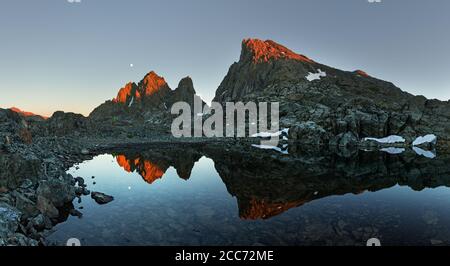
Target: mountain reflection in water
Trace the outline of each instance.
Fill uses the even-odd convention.
[[[108,173],[94,173],[88,162],[79,165],[81,170],[86,163],[86,175],[106,175],[103,179],[96,180],[99,184],[110,183],[111,190],[102,191],[115,196],[116,200],[105,206],[86,206],[81,212],[88,212],[81,220],[88,224],[90,207],[111,217],[106,227],[118,226],[117,231],[134,244],[250,244],[264,236],[267,244],[325,245],[330,244],[363,244],[365,237],[383,236],[382,232],[391,231],[401,225],[398,217],[417,217],[423,213],[426,224],[415,225],[414,230],[406,226],[403,230],[424,231],[430,235],[429,219],[434,223],[436,214],[443,214],[442,221],[450,220],[447,214],[450,209],[443,201],[437,203],[429,197],[415,191],[441,187],[445,188],[445,192],[426,192],[426,195],[439,195],[447,193],[450,185],[450,156],[440,153],[434,160],[418,155],[411,150],[398,155],[375,151],[344,150],[336,151],[310,150],[295,146],[289,148],[289,155],[252,148],[236,148],[232,146],[190,145],[180,147],[175,145],[168,147],[154,147],[118,150],[112,154],[113,163],[127,173],[136,173],[145,181],[138,192],[131,190],[129,196],[121,196],[116,187],[125,185],[107,178]],[[159,235],[146,238],[143,233],[133,239],[129,224],[134,217],[145,224],[158,222],[162,227],[166,224],[171,228],[147,229],[148,233]],[[409,231],[388,236],[384,233],[385,240],[392,244],[430,244],[420,236],[414,236]],[[53,239],[60,241],[76,228],[83,228],[82,222],[68,220],[68,225],[61,224]],[[126,244],[112,237],[100,242],[92,240],[88,244]],[[119,222],[108,208],[126,211],[127,215]],[[411,211],[407,204],[423,204],[430,207],[418,215],[419,207]],[[174,221],[180,223],[179,234],[171,226]],[[147,204],[153,204],[149,213],[141,209]],[[95,223],[105,219],[93,213]],[[449,235],[443,243],[450,243],[450,227],[446,226]],[[332,197],[339,195],[358,195],[350,198]],[[377,196],[383,189],[390,196]],[[176,177],[184,182],[175,185],[174,172]],[[233,211],[237,214],[241,222],[233,219]],[[383,218],[373,211],[387,213]],[[244,221],[253,221],[250,228]],[[202,231],[201,236],[190,234]],[[271,230],[275,232],[273,236],[267,236]],[[356,224],[345,225],[346,220]],[[395,213],[406,211],[405,216]],[[398,188],[409,188],[413,190],[398,190]],[[379,228],[387,222],[386,229]],[[199,172],[198,167],[207,167]],[[98,187],[89,187],[93,192]],[[343,228],[336,229],[336,223]],[[221,185],[226,189],[222,193]],[[202,224],[203,230],[197,229]],[[428,235],[424,238],[435,238]],[[231,239],[239,236],[239,240]]]
[[[179,177],[187,181],[196,162],[203,156],[213,159],[215,167],[230,194],[237,198],[240,217],[244,219],[266,219],[277,215],[291,208],[300,206],[313,200],[333,195],[341,195],[349,193],[358,194],[367,191],[376,191],[397,185],[406,186],[418,191],[428,187],[450,186],[450,166],[445,165],[444,161],[421,158],[412,154],[401,157],[375,152],[358,152],[350,157],[342,157],[334,153],[323,154],[319,156],[299,154],[292,157],[272,157],[267,154],[259,153],[260,157],[255,157],[246,153],[236,152],[225,155],[214,150],[190,149],[179,150],[153,149],[147,152],[132,153],[115,155],[118,164],[127,172],[137,172],[147,183],[151,184],[162,177],[169,167],[174,167]]]

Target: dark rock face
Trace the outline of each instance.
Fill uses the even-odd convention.
[[[290,128],[289,133],[289,139],[296,140],[302,140],[310,144],[317,145],[326,145],[329,141],[329,137],[326,131],[322,127],[311,121],[307,122],[301,123],[295,125]]]
[[[177,89],[173,91],[171,99],[172,104],[176,102],[185,102],[189,104],[190,106],[194,106],[194,97],[198,97],[194,88],[192,80],[190,77],[186,77],[181,80],[178,85]],[[203,101],[202,104],[204,105]],[[192,111],[194,111],[193,108]]]
[[[21,185],[24,180],[28,178],[37,176],[43,174],[41,167],[41,161],[36,158],[26,158],[18,154],[2,154],[0,157],[0,165],[2,165],[2,171],[0,171],[0,187],[3,187],[7,189],[14,189]]]
[[[43,124],[47,132],[51,135],[62,136],[76,134],[86,133],[88,126],[88,122],[87,118],[80,114],[70,113],[66,113],[61,111],[57,111]]]
[[[24,117],[20,114],[9,109],[0,109],[0,148],[4,149],[8,149],[9,146],[14,143],[21,143],[28,144],[32,143],[32,136],[30,123],[26,121]]]
[[[18,227],[20,220],[21,213],[16,209],[4,203],[0,203],[0,240],[8,237],[16,231]]]
[[[75,197],[75,188],[73,185],[73,178],[69,175],[60,177],[59,179],[44,180],[39,182],[39,186],[37,190],[37,207],[41,213],[51,218],[55,219],[59,217],[60,215],[58,208],[62,208],[66,204],[71,203]]]
[[[384,137],[390,135],[401,135],[410,142],[420,135],[435,134],[441,143],[448,143],[450,139],[450,103],[436,100],[429,100],[422,96],[414,96],[401,90],[391,83],[374,78],[362,71],[349,72],[343,71],[315,62],[304,56],[298,55],[286,48],[271,41],[251,40],[243,40],[240,60],[232,65],[216,92],[214,100],[222,103],[230,101],[280,102],[280,126],[304,130],[301,124],[314,123],[326,132],[324,139],[328,139],[335,143],[341,143],[342,135],[348,139],[349,135],[344,135],[350,132],[359,140],[365,137]],[[310,73],[316,74],[322,73],[317,79],[309,81]]]

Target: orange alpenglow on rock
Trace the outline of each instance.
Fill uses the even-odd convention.
[[[248,220],[267,219],[278,215],[292,208],[297,207],[304,204],[305,202],[304,200],[300,200],[292,202],[278,203],[273,203],[264,201],[266,200],[252,198],[247,204],[239,206],[240,212],[240,218]]]
[[[145,94],[146,96],[151,95],[155,93],[161,89],[163,87],[167,86],[167,84],[164,78],[159,76],[153,71],[152,71],[146,75],[142,81],[145,89]]]
[[[12,108],[8,108],[12,111],[26,117],[39,116],[45,119],[49,118],[44,116],[33,114],[35,113],[23,111],[20,109],[16,107],[10,107]]]
[[[144,164],[142,169],[139,170],[140,174],[144,179],[147,183],[151,184],[156,180],[162,178],[164,174],[164,171],[160,169],[157,165],[152,163],[149,161],[144,161]]]
[[[120,166],[127,172],[131,172],[131,166],[129,160],[125,157],[127,156],[122,155],[118,155],[117,157],[116,155],[116,160],[119,166]]]
[[[116,102],[121,103],[126,103],[128,97],[131,96],[132,96],[133,90],[133,89],[136,85],[134,83],[130,82],[126,84],[125,87],[121,88],[118,93],[117,97],[112,101]],[[138,93],[136,90],[134,93]]]
[[[119,90],[117,97],[113,99],[113,102],[120,103],[126,103],[131,98],[138,100],[144,97],[153,95],[159,91],[163,88],[168,89],[168,85],[163,77],[159,76],[153,71],[149,72],[137,86],[135,82],[129,82],[124,87]]]
[[[126,172],[132,172],[136,171],[147,183],[152,184],[156,180],[162,178],[165,173],[158,165],[147,160],[141,160],[139,157],[133,160],[129,159],[124,155],[119,155],[115,157],[118,165],[122,167]]]
[[[243,42],[243,50],[248,49],[253,55],[253,63],[266,62],[276,59],[288,59],[300,61],[308,63],[314,63],[314,61],[303,55],[298,54],[283,46],[271,40],[264,41],[257,39],[244,39]]]
[[[367,73],[361,70],[357,70],[353,72],[356,73],[358,75],[365,77],[370,77]]]

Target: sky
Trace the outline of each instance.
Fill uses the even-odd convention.
[[[0,0],[0,108],[15,106],[24,110],[47,116],[58,110],[81,113],[87,115],[98,105],[116,96],[119,89],[129,81],[139,82],[151,69],[164,77],[172,89],[176,88],[180,79],[187,76],[192,77],[197,93],[209,103],[214,96],[215,91],[226,74],[230,65],[239,59],[242,38],[271,39],[318,62],[349,71],[360,69],[375,77],[392,82],[399,87],[413,94],[444,100],[450,100],[450,0],[383,0],[379,3],[372,3],[368,0],[157,0],[81,0],[77,3],[72,0]]]

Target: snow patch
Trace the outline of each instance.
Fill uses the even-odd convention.
[[[128,106],[128,107],[132,107],[130,106],[132,105],[134,101],[134,97],[133,96]]]
[[[436,144],[437,140],[437,136],[433,134],[429,134],[427,135],[418,137],[413,143],[413,146],[417,146],[422,144],[429,143]]]
[[[379,151],[381,151],[391,154],[401,154],[407,150],[405,148],[389,147],[388,148],[384,148]]]
[[[262,132],[254,134],[250,137],[258,137],[265,138],[274,137],[278,137],[285,134],[286,135],[290,134],[289,133],[289,128],[285,128],[281,130],[276,132],[270,133],[272,132]]]
[[[262,145],[252,144],[252,148],[253,147],[261,149],[265,149],[274,150],[283,154],[289,154],[287,148],[286,150],[287,146],[283,146],[284,149],[282,149],[276,146],[266,145]]]
[[[364,138],[364,141],[373,141],[384,144],[402,143],[403,143],[406,141],[403,137],[396,135],[392,135],[384,138],[374,138],[370,137]]]
[[[326,72],[324,72],[319,69],[318,68],[318,73],[311,73],[310,71],[306,77],[307,80],[311,82],[312,81],[316,80],[320,80],[322,76],[323,77],[326,77]]]
[[[416,154],[423,156],[427,158],[433,159],[436,158],[436,154],[434,152],[421,149],[421,148],[414,146],[413,145],[413,149]]]

